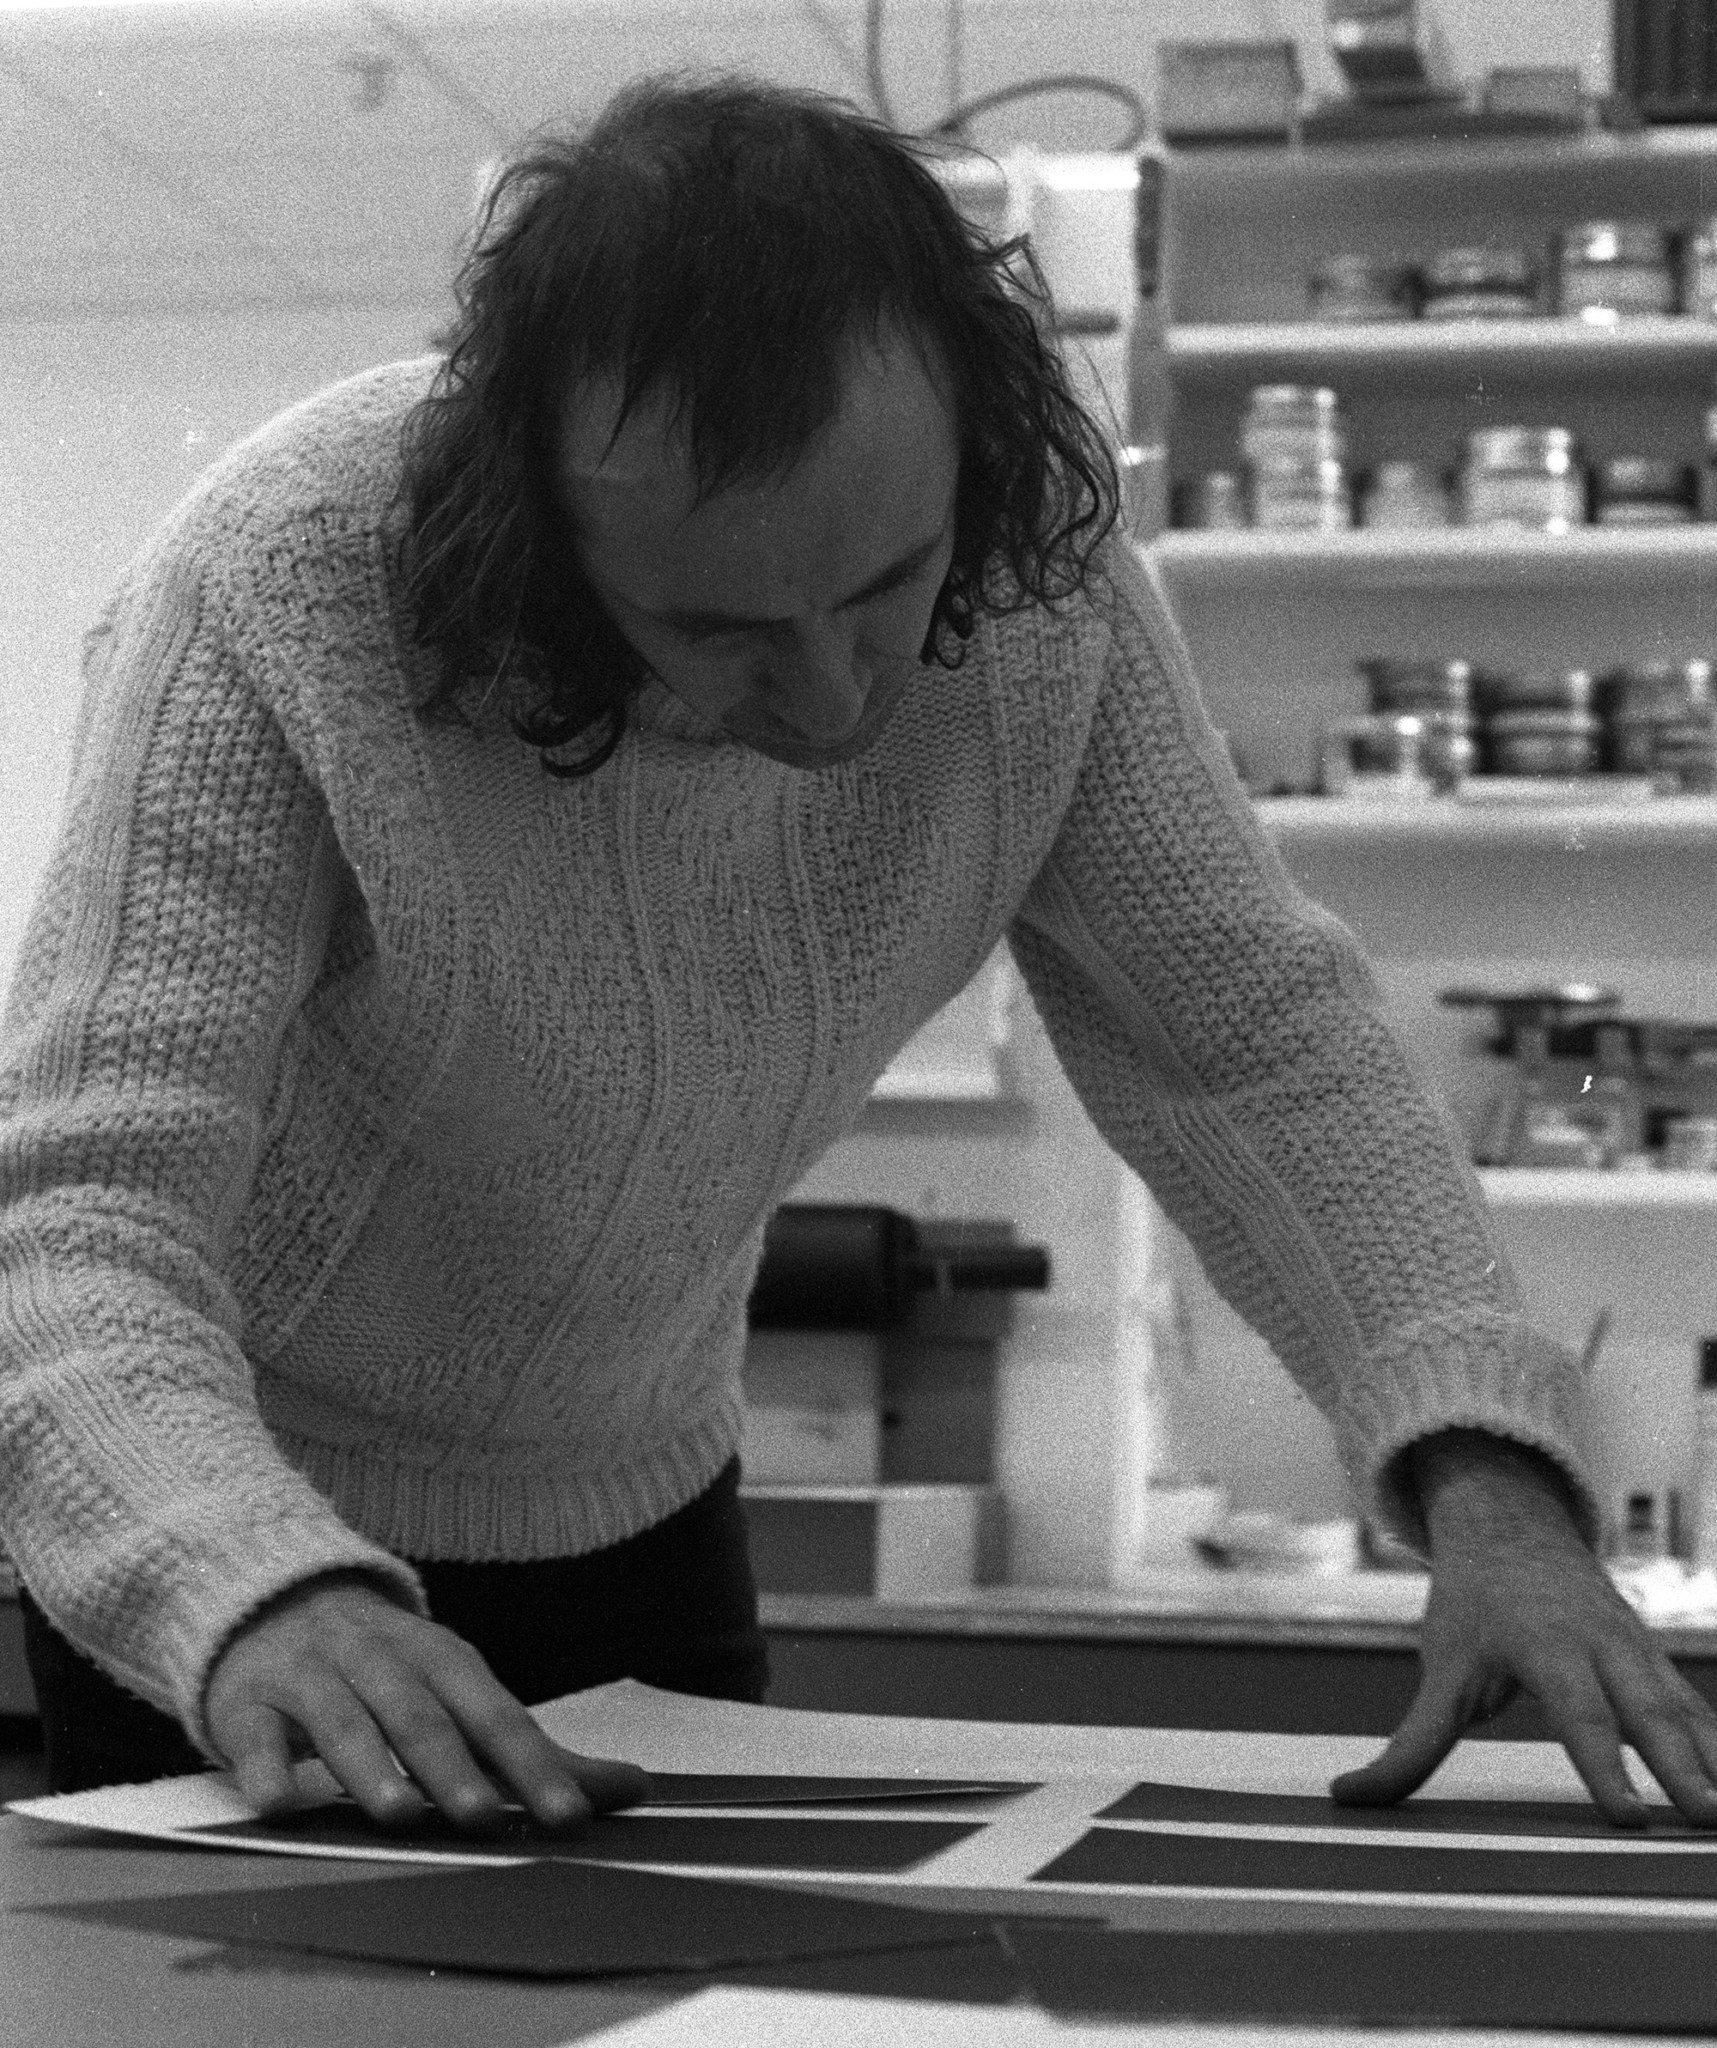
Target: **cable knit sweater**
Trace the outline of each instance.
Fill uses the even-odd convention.
[[[420,1604],[408,1557],[527,1560],[612,1544],[686,1503],[735,1451],[746,1301],[767,1216],[857,1115],[878,1072],[1006,936],[1082,1102],[1327,1415],[1362,1486],[1416,1435],[1461,1423],[1540,1446],[1573,1473],[1574,1363],[1525,1325],[1452,1125],[1415,1082],[1348,934],[1295,891],[1255,824],[1198,702],[1180,638],[1132,549],[1112,544],[1097,597],[981,623],[961,671],[924,668],[874,749],[818,772],[784,768],[707,728],[652,683],[618,754],[589,780],[557,781],[493,713],[468,730],[415,715],[433,670],[406,634],[390,565],[400,424],[435,366],[425,360],[364,373],[287,412],[218,462],[131,565],[87,644],[84,697],[63,827],[35,905],[0,1040],[0,1532],[41,1604],[68,1638],[202,1739],[201,1692],[222,1643],[264,1601],[316,1572],[357,1567]]]

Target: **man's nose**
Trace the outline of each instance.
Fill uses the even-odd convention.
[[[870,668],[858,658],[852,629],[838,622],[799,622],[772,655],[770,666],[770,702],[775,714],[813,744],[835,744],[850,736],[862,718],[871,685]]]

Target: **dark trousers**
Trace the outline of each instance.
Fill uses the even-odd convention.
[[[434,1618],[479,1649],[502,1684],[529,1706],[625,1676],[686,1694],[761,1702],[767,1683],[767,1654],[758,1621],[735,1459],[704,1494],[659,1524],[617,1545],[576,1558],[522,1563],[416,1562]],[[25,1592],[21,1597],[27,1658],[42,1717],[49,1787],[60,1792],[208,1769],[209,1765],[172,1719],[122,1689],[58,1634]]]

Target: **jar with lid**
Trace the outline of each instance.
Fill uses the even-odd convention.
[[[1674,314],[1679,298],[1672,237],[1666,229],[1653,223],[1634,221],[1593,221],[1566,230],[1559,240],[1558,309],[1564,314],[1602,323],[1630,317]]]
[[[1717,522],[1717,402],[1705,406],[1702,417],[1702,460],[1699,467],[1697,483],[1697,500],[1700,520]]]
[[[1526,668],[1518,669],[1484,669],[1475,678],[1475,693],[1480,709],[1487,715],[1527,710],[1548,710],[1584,712],[1594,711],[1599,694],[1595,673],[1585,668]]]
[[[1602,681],[1599,700],[1605,719],[1607,765],[1616,772],[1631,775],[1679,774],[1669,766],[1676,754],[1697,773],[1701,765],[1696,748],[1687,747],[1688,728],[1710,740],[1717,725],[1717,701],[1714,697],[1712,663],[1701,658],[1684,661],[1654,661],[1636,664],[1609,673]]]
[[[1696,479],[1693,470],[1685,463],[1655,457],[1629,456],[1607,459],[1594,467],[1592,485],[1595,524],[1607,527],[1657,527],[1692,523],[1697,517]]]
[[[1437,660],[1413,657],[1379,656],[1362,659],[1356,665],[1366,684],[1370,707],[1374,712],[1391,711],[1433,712],[1467,717],[1473,706],[1474,671],[1471,663],[1464,659]]]
[[[1689,236],[1684,247],[1682,301],[1687,314],[1706,321],[1717,320],[1717,216],[1709,216],[1699,223]]]
[[[1345,253],[1326,257],[1313,268],[1307,279],[1308,308],[1315,318],[1336,322],[1364,323],[1413,317],[1417,311],[1418,281],[1415,269],[1397,259],[1383,259]]]
[[[1178,495],[1181,526],[1203,530],[1233,530],[1245,528],[1249,523],[1244,481],[1238,473],[1230,470],[1216,470],[1200,473],[1181,486]]]
[[[1431,465],[1404,459],[1380,462],[1367,479],[1362,495],[1360,523],[1363,527],[1390,530],[1420,530],[1446,527],[1450,522],[1449,494],[1442,471]]]
[[[1461,522],[1471,526],[1511,526],[1559,534],[1586,522],[1586,486],[1572,431],[1563,427],[1505,426],[1480,430],[1470,435],[1460,479]]]
[[[1440,252],[1423,268],[1423,317],[1441,320],[1480,317],[1526,317],[1538,311],[1538,267],[1527,251],[1518,247],[1455,247]]]
[[[1542,708],[1493,713],[1485,722],[1484,753],[1487,768],[1494,774],[1531,777],[1584,776],[1599,768],[1600,719],[1593,713],[1575,710]]]
[[[1252,524],[1261,529],[1279,531],[1332,531],[1348,529],[1352,521],[1345,465],[1337,460],[1326,460],[1296,463],[1275,463],[1254,468],[1251,479]]]
[[[1240,426],[1240,444],[1247,463],[1255,470],[1280,465],[1301,465],[1323,462],[1345,463],[1347,448],[1345,406],[1339,393],[1327,387],[1280,384],[1255,387],[1251,392]]]

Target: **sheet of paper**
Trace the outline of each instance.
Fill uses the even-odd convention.
[[[1363,1916],[1367,1901],[1470,1916],[1493,1907],[1493,1893],[1464,1890],[1450,1882],[1457,1868],[1422,1861],[1500,1839],[1515,1848],[1625,1856],[1687,1853],[1687,1841],[1427,1835],[1407,1811],[1398,1833],[1370,1815],[1352,1830],[1290,1828],[1238,1819],[1108,1822],[1117,1864],[1089,1865],[1082,1844],[1106,1810],[1181,1793],[1220,1811],[1235,1794],[1282,1796],[1332,1814],[1323,1797],[1330,1775],[1375,1753],[1375,1742],[1351,1738],[1037,1726],[817,1714],[690,1699],[623,1682],[536,1710],[548,1732],[580,1751],[629,1757],[656,1772],[733,1773],[1036,1782],[937,1839],[936,1851],[901,1868],[873,1837],[874,1862],[841,1847],[842,1829],[927,1826],[936,1808],[823,1815],[809,1834],[776,1836],[781,1851],[768,1865],[748,1864],[747,1832],[783,1821],[706,1809],[701,1851],[692,1815],[622,1815],[596,1825],[622,1862],[654,1838],[653,1868],[742,1875],[760,1870],[794,1871],[793,1883],[983,1910],[1058,1914],[1099,1909],[1116,1925],[1163,1924],[1164,1903],[1264,1901],[1277,1910],[1312,1899]],[[67,1824],[283,1853],[480,1864],[538,1853],[533,1843],[315,1838],[315,1825],[260,1828],[224,1780],[209,1776],[19,1804],[19,1812]],[[1431,1787],[1434,1796],[1590,1810],[1567,1758],[1554,1746],[1485,1742],[1464,1743]],[[1654,1889],[1633,1878],[1622,1892],[1575,1889],[1573,1878],[1542,1894],[1526,1891],[1524,1862],[1507,1890],[1519,1913],[1717,1918],[1717,1902],[1683,1878]],[[1346,1844],[1403,1846],[1419,1856],[1412,1895],[1343,1881],[1342,1865],[1258,1861],[1301,1836],[1338,1860]],[[1162,1882],[1139,1878],[1150,1852],[1136,1844],[1151,1833],[1190,1838],[1205,1862]],[[1231,1881],[1242,1850],[1251,1869],[1248,1883]]]

